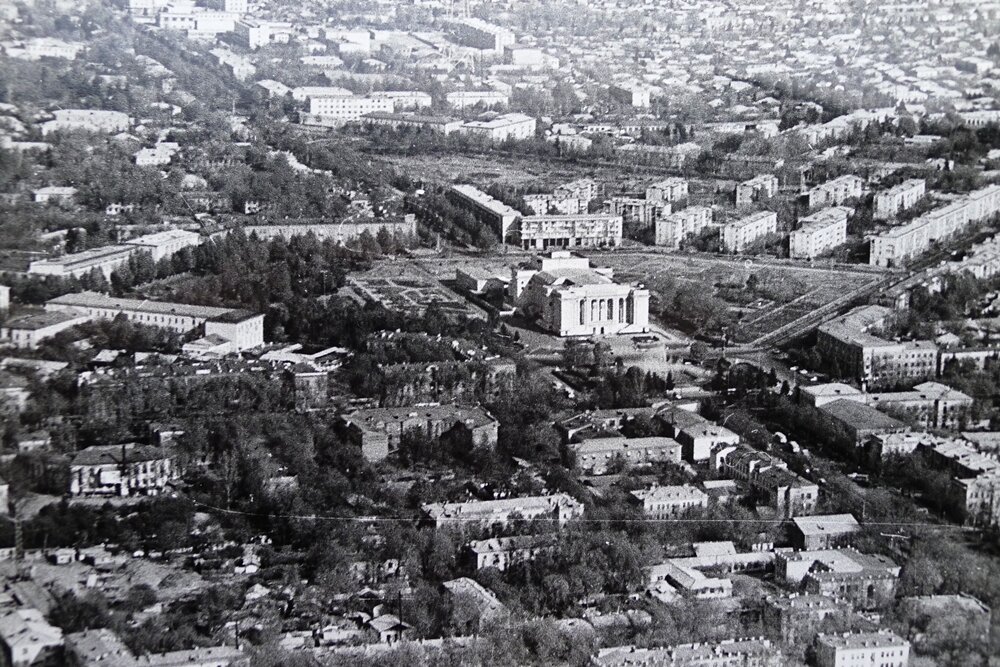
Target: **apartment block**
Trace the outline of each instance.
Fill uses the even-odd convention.
[[[428,116],[412,114],[374,112],[364,115],[361,120],[364,124],[390,127],[395,129],[404,128],[412,128],[430,131],[448,135],[458,131],[462,125],[462,121],[446,117]]]
[[[691,462],[707,461],[710,457],[712,450],[722,445],[736,445],[741,441],[738,434],[701,416],[695,412],[678,407],[672,406],[657,413],[656,418],[666,427],[673,438],[682,444],[682,453],[684,460]]]
[[[452,21],[450,26],[454,37],[459,44],[478,49],[493,52],[498,55],[502,55],[506,47],[512,47],[515,42],[515,35],[511,30],[485,21],[481,19],[470,17]]]
[[[814,512],[818,501],[819,492],[817,485],[788,470],[786,463],[766,453],[752,449],[745,445],[723,447],[714,451],[711,456],[712,469],[732,478],[747,482],[755,495],[783,516],[788,518]]]
[[[897,266],[927,251],[933,243],[943,240],[963,231],[970,225],[987,219],[1000,212],[1000,185],[991,185],[968,194],[943,207],[936,209],[905,224],[891,229],[871,239],[870,254],[870,265],[886,267]]]
[[[721,237],[723,250],[727,252],[738,253],[745,250],[764,237],[777,232],[777,214],[769,211],[761,211],[722,226]]]
[[[891,220],[904,211],[912,207],[926,195],[926,183],[924,179],[909,179],[900,184],[893,187],[888,190],[877,193],[874,198],[873,217],[877,220]]]
[[[821,210],[799,220],[799,228],[790,233],[790,257],[798,259],[812,259],[845,243],[847,238],[847,221],[852,209],[846,207],[836,206]]]
[[[712,224],[713,216],[713,211],[710,207],[696,206],[690,206],[655,220],[655,244],[672,248],[678,249],[682,241],[690,235],[697,235]]]
[[[605,201],[605,209],[609,214],[622,216],[625,222],[634,222],[644,226],[652,225],[660,218],[672,212],[672,203],[652,201],[641,198],[617,196]]]
[[[583,515],[584,506],[567,494],[560,493],[555,495],[508,498],[496,500],[474,501],[454,503],[434,503],[422,505],[422,509],[428,519],[436,528],[452,527],[460,528],[469,523],[485,526],[491,526],[495,524],[506,525],[513,517],[518,516],[527,521],[551,521],[554,525],[560,527],[570,521]]]
[[[482,408],[451,405],[393,407],[362,409],[342,417],[342,423],[349,439],[357,445],[366,459],[372,461],[379,461],[396,452],[407,433],[418,432],[427,439],[439,440],[448,433],[454,437],[453,444],[458,444],[467,451],[480,447],[495,447],[497,440],[498,422]]]
[[[106,278],[110,278],[112,272],[123,265],[127,264],[132,254],[139,250],[138,246],[130,245],[113,245],[95,248],[54,258],[33,261],[29,264],[28,273],[32,274],[79,278],[89,274],[95,270],[101,272]]]
[[[800,551],[778,550],[775,559],[775,578],[788,584],[800,586],[804,592],[814,595],[824,595],[846,601],[855,609],[870,610],[887,607],[894,602],[895,590],[901,568],[885,556],[862,553],[852,548]]]
[[[149,253],[154,262],[170,257],[185,248],[199,245],[202,240],[201,234],[194,232],[178,229],[173,229],[141,236],[125,241],[123,245],[134,246],[141,250]]]
[[[736,206],[744,206],[765,199],[769,199],[777,194],[779,187],[779,182],[776,176],[772,174],[761,174],[738,184],[736,190]]]
[[[77,453],[70,462],[70,481],[69,494],[75,496],[99,495],[114,496],[157,495],[164,491],[169,482],[178,478],[180,474],[175,457],[168,451],[158,447],[145,446],[132,443],[123,445],[110,445],[89,447]]]
[[[554,551],[557,546],[557,541],[555,536],[551,534],[536,534],[494,538],[470,542],[465,548],[477,571],[489,567],[502,571],[514,564],[534,560],[538,555]]]
[[[449,195],[459,204],[471,210],[474,215],[489,224],[505,243],[511,232],[516,230],[516,223],[522,217],[520,212],[494,198],[471,185],[459,184],[452,187],[449,191]]]
[[[328,96],[324,97],[309,97],[310,108],[309,113],[313,115],[345,122],[360,120],[367,114],[376,113],[390,113],[394,111],[394,105],[392,99],[384,98]]]
[[[8,319],[0,326],[0,344],[10,345],[14,347],[26,349],[35,349],[43,341],[54,336],[60,332],[86,322],[92,318],[81,311],[68,311],[66,312],[43,312],[24,315]]]
[[[657,203],[668,202],[672,203],[681,201],[688,198],[689,192],[688,180],[681,178],[673,177],[652,184],[646,188],[646,200]]]
[[[744,640],[726,640],[701,644],[687,644],[661,648],[640,648],[628,645],[601,649],[591,662],[596,667],[632,667],[643,665],[662,667],[733,667],[738,665],[742,667],[777,667],[784,663],[780,650],[765,639],[746,639]]]
[[[815,645],[816,667],[855,667],[859,665],[877,665],[881,667],[908,667],[909,661],[910,643],[904,639],[887,630],[880,630],[876,632],[858,633],[847,633],[835,635],[822,634],[817,637]]]
[[[632,491],[630,495],[642,506],[645,516],[660,519],[675,518],[694,508],[705,508],[708,504],[708,495],[697,487],[686,485],[656,487],[649,489]]]
[[[807,192],[808,205],[810,209],[821,207],[838,206],[851,200],[860,198],[863,193],[863,179],[853,175],[845,175],[816,186]]]
[[[473,107],[477,105],[482,105],[486,107],[501,106],[506,106],[510,103],[508,94],[493,90],[487,90],[485,91],[459,91],[446,94],[446,100],[449,105],[458,109],[464,109]]]
[[[670,438],[653,436],[636,438],[614,437],[605,437],[589,439],[567,445],[567,449],[575,458],[576,464],[584,474],[601,475],[607,473],[612,465],[619,463],[625,468],[635,467],[664,462],[679,464],[681,460],[681,444]]]
[[[801,645],[811,643],[822,627],[837,626],[845,627],[848,623],[852,612],[850,604],[840,600],[822,595],[804,594],[794,594],[784,597],[771,596],[766,599],[763,609],[763,623],[769,635],[785,643]]]
[[[491,120],[485,121],[470,121],[462,124],[458,131],[462,134],[481,138],[491,142],[501,142],[511,140],[521,140],[534,137],[536,128],[536,120],[529,116],[518,113],[502,114]]]

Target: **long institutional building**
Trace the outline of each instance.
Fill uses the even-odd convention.
[[[1000,212],[1000,185],[991,185],[965,195],[951,203],[928,213],[871,239],[870,254],[870,265],[885,267],[896,266],[928,250],[932,243],[949,237],[964,230],[968,225],[984,220]]]
[[[800,220],[800,228],[790,233],[790,257],[797,259],[812,259],[845,243],[847,239],[847,220],[853,209],[840,206],[834,206],[819,211]]]
[[[777,218],[776,213],[769,211],[761,211],[722,226],[721,238],[724,251],[737,253],[743,251],[759,240],[777,231]]]
[[[649,332],[649,291],[645,288],[614,282],[612,269],[596,269],[591,267],[588,259],[574,256],[564,251],[553,251],[550,257],[539,257],[528,263],[512,269],[510,289],[512,299],[527,317],[537,319],[542,328],[561,336],[581,336],[644,333]]]
[[[310,223],[308,222],[284,224],[246,225],[242,228],[248,237],[253,234],[264,240],[280,237],[287,240],[297,236],[313,234],[320,240],[330,239],[340,243],[346,243],[356,240],[367,232],[374,238],[383,231],[393,236],[401,236],[410,237],[415,236],[417,232],[415,215],[407,214],[400,220],[331,223],[321,222]]]
[[[240,310],[144,300],[114,298],[107,295],[91,292],[69,294],[49,300],[45,305],[45,311],[79,314],[91,319],[114,319],[120,315],[135,323],[166,329],[183,335],[203,327],[204,338],[226,341],[235,352],[254,348],[263,344],[263,315]]]
[[[182,249],[200,244],[202,239],[198,233],[184,230],[168,230],[135,238],[118,245],[105,246],[52,258],[32,261],[27,272],[31,274],[79,278],[89,274],[96,269],[107,278],[117,269],[126,264],[135,252],[148,252],[154,261],[171,256]]]

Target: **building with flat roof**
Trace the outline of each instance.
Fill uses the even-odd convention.
[[[723,225],[721,229],[721,235],[722,249],[726,252],[738,253],[744,251],[759,240],[777,232],[777,214],[770,211],[761,211]]]
[[[812,259],[829,251],[845,243],[847,239],[847,220],[853,209],[841,206],[836,206],[823,209],[811,215],[800,219],[798,229],[790,233],[790,257],[797,259]]]
[[[243,230],[247,236],[254,235],[261,239],[267,240],[277,238],[289,240],[297,236],[313,235],[320,240],[330,239],[340,244],[350,243],[357,240],[366,233],[375,239],[383,231],[393,237],[413,238],[417,233],[416,217],[412,214],[407,214],[398,220],[386,219],[355,221],[356,222],[345,221],[336,223],[299,221],[285,224],[272,224],[244,225]]]
[[[566,493],[553,494],[555,495],[521,497],[492,500],[451,503],[430,503],[422,506],[423,512],[437,529],[451,526],[460,528],[467,523],[489,526],[496,524],[505,525],[516,515],[527,521],[552,521],[554,526],[561,526],[573,519],[583,515],[584,506]]]
[[[520,218],[519,235],[522,249],[529,250],[569,249],[580,248],[614,248],[621,245],[623,234],[623,218],[619,216],[597,213],[584,213],[563,215],[531,215]]]
[[[678,485],[674,486],[661,486],[633,491],[629,494],[642,505],[645,516],[660,519],[676,518],[693,508],[705,508],[708,504],[708,495],[696,487],[688,485]]]
[[[688,198],[689,191],[688,180],[677,177],[672,177],[656,182],[650,185],[646,188],[646,200],[652,202],[668,202],[672,203],[681,201]]]
[[[787,596],[770,596],[765,600],[762,616],[762,620],[768,635],[780,641],[791,644],[801,645],[811,643],[821,629],[836,625],[846,630],[852,614],[851,606],[847,602],[823,595],[809,594],[794,594]]]
[[[86,496],[90,495],[113,496],[157,495],[165,489],[169,482],[179,477],[180,473],[174,455],[162,448],[131,443],[122,445],[95,446],[79,451],[71,461],[69,494],[75,496]]]
[[[678,249],[684,239],[691,235],[698,235],[706,228],[712,225],[713,217],[713,211],[710,207],[698,206],[689,206],[683,209],[655,219],[655,244]]]
[[[458,109],[465,109],[481,105],[485,107],[506,106],[509,104],[509,96],[505,93],[495,90],[483,90],[479,91],[457,91],[446,94],[446,101],[449,105]]]
[[[513,31],[501,26],[493,24],[478,18],[470,17],[450,21],[450,26],[453,38],[460,44],[466,46],[486,51],[490,51],[499,56],[503,55],[505,48],[515,46],[515,36]]]
[[[364,115],[360,120],[364,124],[390,127],[395,129],[404,128],[411,128],[429,131],[447,135],[457,132],[462,126],[463,122],[455,118],[402,113],[373,112]]]
[[[368,114],[379,113],[392,113],[395,109],[393,100],[386,98],[380,98],[332,95],[334,96],[310,96],[309,101],[309,115],[325,120],[332,120],[345,123],[364,119]]]
[[[875,632],[833,634],[820,634],[815,641],[816,667],[854,667],[860,665],[878,665],[882,667],[908,667],[909,661],[910,643],[889,630],[879,630]]]
[[[89,274],[95,269],[101,272],[106,278],[110,278],[112,272],[127,263],[132,254],[138,251],[139,247],[132,245],[113,245],[90,249],[53,258],[31,261],[28,270],[29,274],[79,278]]]
[[[235,351],[250,349],[263,345],[263,315],[240,310],[145,300],[117,298],[93,292],[67,294],[50,300],[45,305],[46,311],[81,311],[94,319],[114,319],[120,315],[135,323],[167,329],[183,334],[201,328],[206,337],[215,335],[229,342]]]
[[[588,260],[571,256],[568,252],[552,252],[548,258],[516,267],[512,270],[512,286],[516,295],[515,303],[524,315],[537,320],[543,328],[560,336],[616,335],[649,332],[648,312],[649,291],[642,287],[614,282],[612,270],[590,268]]]
[[[533,535],[523,535],[504,537],[499,537],[470,542],[466,548],[477,570],[489,567],[502,571],[514,564],[533,560],[537,555],[554,551],[557,546],[557,539],[554,534],[542,534]]]
[[[172,229],[164,231],[140,236],[124,242],[125,245],[134,246],[149,253],[154,261],[169,257],[187,247],[192,247],[200,244],[202,239],[201,235],[195,232],[179,229]]]
[[[61,312],[39,312],[18,316],[4,321],[0,328],[0,343],[24,349],[36,349],[41,341],[51,337],[62,331],[86,322],[92,318],[84,312],[77,310],[69,310]]]
[[[411,431],[418,431],[427,439],[438,440],[447,433],[453,433],[467,451],[480,447],[495,447],[497,440],[498,422],[482,407],[465,407],[454,405],[432,405],[426,406],[373,408],[358,410],[341,418],[350,439],[358,446],[366,460],[379,461],[397,451],[405,435]]]
[[[677,406],[669,406],[656,413],[656,418],[667,427],[672,437],[681,443],[683,459],[690,462],[706,461],[710,458],[712,450],[723,445],[737,445],[740,441],[739,435],[732,431],[705,418],[693,411]]]
[[[890,220],[906,210],[912,207],[926,195],[926,183],[924,179],[909,179],[885,191],[876,193],[873,204],[873,217],[877,220]]]
[[[810,209],[831,206],[839,206],[851,200],[860,198],[863,193],[863,179],[853,175],[844,175],[822,184],[816,186],[807,192],[808,205]]]
[[[973,398],[959,391],[937,382],[925,382],[917,385],[909,391],[872,393],[867,396],[868,404],[881,410],[896,414],[904,414],[925,428],[932,429],[946,429],[957,430],[963,427],[973,404]]]

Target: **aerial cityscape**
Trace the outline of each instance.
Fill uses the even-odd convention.
[[[1000,0],[0,0],[0,667],[592,666],[597,667],[1000,667]]]

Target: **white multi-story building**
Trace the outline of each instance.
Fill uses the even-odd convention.
[[[864,190],[864,180],[852,174],[847,174],[816,186],[806,194],[809,200],[809,208],[818,208],[822,206],[838,206],[851,200],[860,198]]]
[[[76,42],[67,42],[59,39],[46,37],[37,37],[18,43],[6,43],[3,48],[5,55],[15,58],[26,60],[35,61],[45,58],[57,58],[71,60],[75,60],[79,52],[85,48],[84,44]]]
[[[54,119],[41,124],[42,135],[46,135],[60,131],[72,131],[76,130],[103,133],[114,133],[126,131],[130,127],[131,121],[130,117],[125,113],[114,111],[86,109],[61,109],[52,112]]]
[[[670,214],[655,221],[655,244],[669,247],[678,250],[682,241],[690,235],[696,235],[712,224],[713,212],[711,208],[700,206],[690,206],[677,212]]]
[[[685,485],[656,487],[645,490],[632,491],[631,495],[642,505],[645,516],[659,519],[674,518],[693,508],[705,508],[708,504],[708,495],[703,491],[693,486]]]
[[[366,114],[382,112],[383,113],[392,113],[394,108],[393,100],[385,98],[331,96],[329,97],[309,97],[310,114],[327,119],[346,122],[362,119]]]
[[[500,237],[502,241],[506,242],[517,221],[521,216],[520,212],[494,198],[471,185],[461,184],[452,187],[449,193],[458,203],[472,210],[473,214],[487,222]]]
[[[18,348],[29,349],[35,349],[42,341],[54,336],[62,331],[89,321],[90,317],[81,311],[69,311],[65,312],[42,312],[19,316],[6,320],[0,327],[0,344],[10,345]]]
[[[536,120],[529,116],[518,113],[510,113],[501,115],[489,121],[470,121],[463,124],[459,130],[461,134],[479,137],[492,142],[501,142],[509,140],[520,140],[534,137],[536,129]]]
[[[567,494],[559,493],[554,495],[521,497],[496,500],[449,503],[433,503],[423,505],[422,509],[436,528],[453,527],[460,529],[471,523],[487,526],[498,524],[505,525],[514,515],[518,515],[526,521],[551,519],[558,527],[573,519],[583,515],[584,506]]]
[[[392,101],[394,110],[397,111],[408,109],[416,109],[428,107],[432,106],[432,98],[430,94],[420,91],[376,91],[369,94],[369,97],[373,99],[387,99]]]
[[[972,192],[943,207],[927,213],[904,225],[893,228],[871,240],[869,264],[876,266],[894,266],[923,253],[936,241],[944,239],[964,230],[968,225],[987,219],[1000,212],[1000,186],[992,185]]]
[[[721,232],[722,247],[724,251],[737,253],[745,250],[758,240],[777,232],[777,218],[776,213],[769,211],[761,211],[724,225]]]
[[[689,193],[688,184],[686,179],[675,177],[671,177],[648,186],[646,190],[646,200],[652,202],[677,202],[686,199]]]
[[[99,270],[108,279],[114,270],[127,263],[131,255],[139,249],[135,246],[125,245],[114,245],[91,249],[54,258],[32,261],[29,265],[28,273],[32,274],[79,278],[90,273],[94,269]]]
[[[289,43],[293,30],[291,23],[263,21],[252,19],[242,19],[235,23],[233,34],[237,41],[244,46],[253,50],[272,44]]]
[[[584,213],[572,215],[535,215],[522,217],[520,224],[520,240],[523,249],[545,250],[555,248],[567,249],[587,247],[617,247],[621,245],[623,232],[622,226],[623,222],[620,216]]]
[[[638,108],[648,108],[651,103],[651,92],[648,87],[638,84],[631,85],[610,85],[608,91],[612,98],[630,106]]]
[[[537,319],[543,328],[561,336],[585,336],[642,333],[648,332],[649,291],[643,288],[614,282],[612,270],[591,268],[587,259],[573,257],[567,252],[553,252],[549,258],[542,258],[528,267],[515,267],[512,271],[511,287],[518,307],[527,317]]]
[[[877,193],[874,198],[873,218],[880,220],[886,220],[894,218],[901,212],[911,208],[926,194],[926,183],[924,179],[910,179],[885,191]]]
[[[645,226],[655,224],[656,221],[672,212],[672,204],[668,202],[660,202],[652,201],[642,198],[616,196],[604,203],[606,211],[614,215],[621,215],[626,222],[635,222]]]
[[[747,205],[753,202],[773,197],[778,192],[779,182],[776,176],[772,174],[761,174],[749,180],[739,183],[736,190],[736,205],[739,206]]]
[[[487,107],[500,106],[507,106],[509,103],[509,96],[505,93],[493,90],[488,90],[484,91],[459,91],[446,94],[446,102],[451,106],[460,109],[465,109],[481,104]]]
[[[98,495],[111,496],[157,495],[167,487],[168,483],[178,477],[179,473],[174,456],[160,448],[132,443],[123,445],[110,445],[89,447],[77,453],[70,464],[70,484],[69,493],[74,496]]]
[[[451,26],[454,37],[460,44],[482,50],[491,51],[498,55],[502,55],[506,47],[512,47],[515,42],[515,35],[511,30],[485,21],[477,18],[464,18],[452,22]]]
[[[574,455],[576,464],[585,474],[602,475],[608,472],[610,467],[617,462],[624,467],[632,467],[667,462],[677,464],[681,463],[681,444],[671,438],[655,436],[638,438],[610,437],[595,438],[567,444],[567,450]]]
[[[294,100],[302,102],[307,102],[315,98],[340,98],[355,97],[351,91],[341,87],[335,86],[300,86],[289,89],[283,85],[285,92],[290,91]]]
[[[907,667],[909,663],[910,642],[887,630],[873,632],[834,634],[820,634],[816,640],[815,650],[817,667],[858,667],[865,665],[884,667]]]
[[[146,300],[120,299],[93,292],[70,293],[50,300],[44,305],[47,312],[83,312],[93,319],[114,319],[120,315],[135,323],[171,330],[183,334],[203,327],[205,337],[216,336],[229,342],[234,350],[252,349],[263,345],[263,316],[240,310]]]
[[[840,206],[836,206],[823,209],[811,215],[800,219],[800,227],[790,234],[790,257],[797,259],[812,259],[828,251],[845,243],[847,238],[847,220],[853,209]]]
[[[199,245],[201,241],[201,237],[198,233],[179,229],[173,229],[137,237],[124,242],[125,245],[135,246],[142,250],[149,252],[154,262],[163,258],[170,257],[184,248]]]
[[[522,535],[506,537],[500,537],[470,542],[467,546],[468,552],[474,557],[476,570],[480,570],[489,567],[502,571],[508,568],[512,564],[530,561],[540,554],[553,551],[557,545],[557,535],[549,533],[544,533],[535,535]]]

